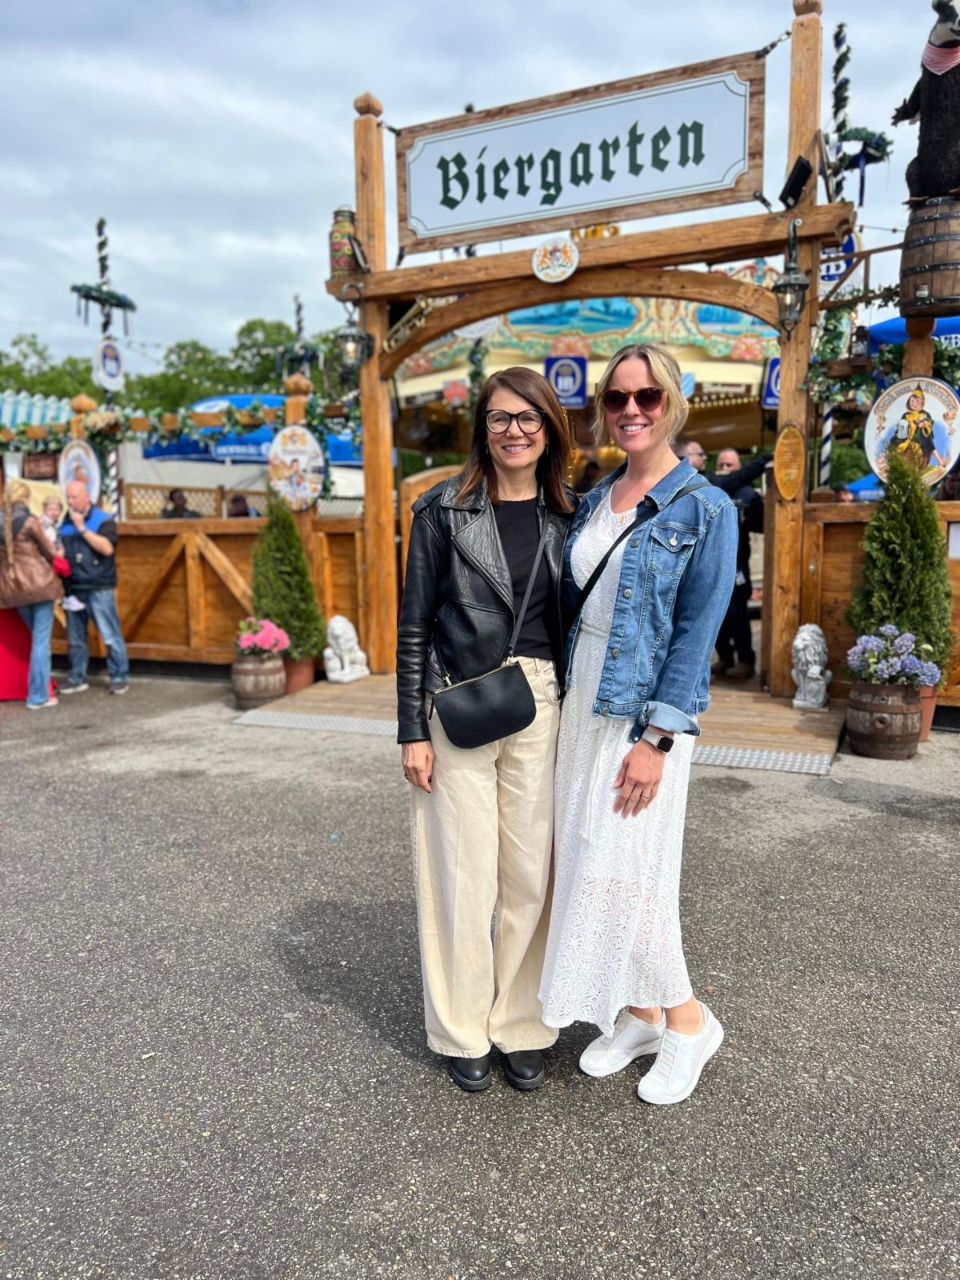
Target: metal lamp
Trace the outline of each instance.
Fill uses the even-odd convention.
[[[797,228],[803,220],[798,218],[790,221],[788,228],[788,242],[787,257],[783,271],[772,286],[772,290],[777,297],[781,332],[785,340],[789,340],[803,313],[806,296],[809,286],[809,279],[799,267],[797,260]]]
[[[347,310],[346,323],[334,333],[334,338],[338,346],[343,370],[356,372],[373,353],[374,345],[372,337],[361,329],[357,321],[357,306],[350,303],[346,296],[351,289],[356,293],[358,303],[362,298],[362,286],[351,282],[344,285],[341,291],[341,298]]]

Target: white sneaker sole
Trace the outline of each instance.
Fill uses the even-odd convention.
[[[659,1050],[659,1041],[652,1045],[640,1046],[628,1056],[622,1057],[614,1065],[609,1065],[602,1069],[593,1069],[585,1065],[582,1058],[579,1063],[580,1069],[583,1073],[593,1078],[603,1078],[617,1073],[623,1070],[639,1057],[657,1054]]]
[[[643,1080],[637,1085],[637,1093],[639,1098],[650,1105],[671,1105],[684,1101],[693,1093],[696,1088],[703,1070],[707,1063],[716,1053],[724,1040],[724,1031],[722,1025],[717,1020],[715,1028],[708,1039],[706,1049],[702,1057],[693,1080],[684,1092],[676,1096],[668,1098],[656,1097],[646,1097],[643,1092]]]

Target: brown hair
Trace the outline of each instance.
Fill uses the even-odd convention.
[[[593,432],[597,442],[603,439],[605,428],[604,398],[615,370],[625,360],[635,358],[644,360],[655,384],[662,388],[664,395],[661,420],[666,423],[668,441],[673,442],[685,424],[688,416],[688,405],[682,390],[682,374],[676,360],[665,348],[653,344],[624,346],[612,357],[597,384],[594,403],[595,409]]]
[[[29,511],[30,489],[25,482],[18,480],[10,481],[5,487],[3,492],[4,512],[4,541],[8,565],[13,566],[14,556],[13,508],[15,504],[27,505]]]
[[[566,482],[571,458],[571,437],[565,414],[555,393],[543,376],[525,367],[517,366],[498,371],[487,378],[481,390],[476,408],[471,451],[464,470],[458,497],[464,499],[476,491],[485,479],[490,500],[498,501],[496,473],[488,448],[485,416],[489,402],[495,391],[502,388],[511,391],[544,414],[543,429],[546,433],[546,447],[537,464],[537,481],[542,488],[548,506],[555,511],[568,512],[574,508],[567,492]]]

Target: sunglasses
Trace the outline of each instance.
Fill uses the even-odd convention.
[[[604,394],[603,403],[606,410],[615,414],[622,413],[629,405],[631,398],[635,400],[638,409],[643,412],[651,412],[661,406],[663,395],[663,389],[659,387],[646,387],[633,392],[628,392],[620,390],[609,390]]]

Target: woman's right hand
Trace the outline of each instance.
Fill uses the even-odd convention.
[[[430,785],[434,761],[434,752],[430,741],[420,741],[402,744],[402,765],[405,778],[414,786],[430,793],[432,789]]]

